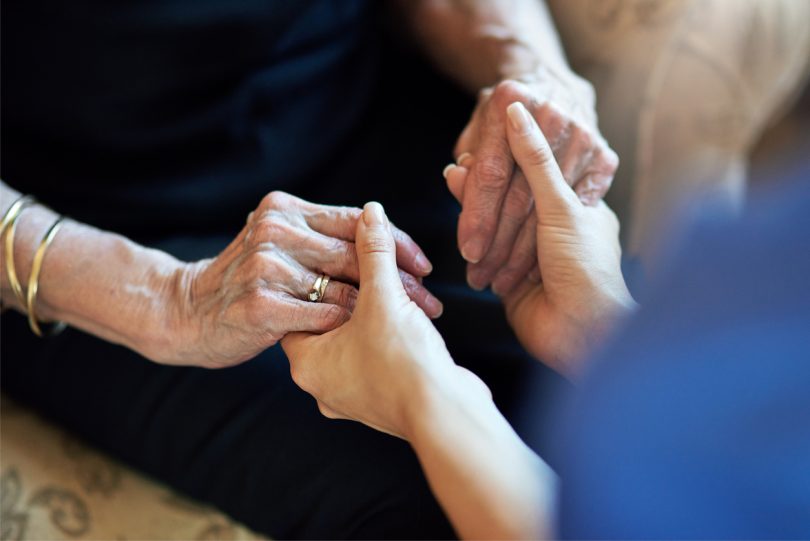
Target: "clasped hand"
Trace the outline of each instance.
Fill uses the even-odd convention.
[[[355,241],[356,226],[361,213],[360,208],[340,207],[314,204],[282,192],[273,192],[264,198],[256,210],[251,213],[244,228],[218,257],[183,266],[174,281],[178,301],[174,303],[174,322],[166,334],[172,338],[166,363],[200,365],[212,368],[230,366],[252,358],[292,331],[325,332],[336,328],[348,320],[357,300],[356,285],[360,279]],[[427,317],[438,317],[443,309],[441,303],[423,287],[420,279],[430,273],[432,267],[422,251],[409,236],[392,226],[398,277],[401,287]],[[308,302],[307,296],[320,274],[331,276],[321,302]]]
[[[326,334],[290,333],[282,341],[296,383],[315,397],[322,412],[329,417],[353,419],[383,431],[408,438],[412,424],[418,419],[419,404],[435,394],[477,395],[484,400],[490,395],[479,379],[453,362],[440,335],[425,314],[409,299],[397,276],[393,236],[379,205],[367,204],[356,233],[360,283],[359,298],[350,322]],[[593,337],[605,333],[617,316],[634,305],[621,274],[617,219],[604,202],[587,207],[567,184],[537,123],[522,104],[516,102],[508,107],[507,138],[510,150],[525,176],[535,201],[536,258],[542,281],[522,280],[504,300],[509,320],[523,346],[535,356],[565,374],[576,375],[583,355]],[[463,182],[468,170],[454,166],[448,173],[453,181]]]
[[[516,164],[506,138],[507,105],[520,101],[541,127],[558,162],[563,177],[585,204],[594,205],[608,192],[619,159],[597,129],[593,89],[588,82],[572,74],[562,77],[547,69],[539,74],[517,80],[506,80],[495,86],[482,90],[471,119],[459,138],[455,150],[458,165],[464,166],[470,173],[463,182],[448,182],[451,192],[462,205],[458,228],[458,243],[463,257],[469,262],[467,276],[469,284],[478,290],[491,285],[494,292],[502,296],[508,294],[529,274],[536,274],[536,217],[533,211],[533,197],[524,173]]]

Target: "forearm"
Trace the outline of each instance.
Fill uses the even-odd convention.
[[[179,288],[181,262],[165,253],[140,246],[123,237],[66,219],[48,249],[43,262],[35,308],[36,317],[43,321],[59,320],[106,340],[126,346],[154,360],[161,360],[161,353],[167,350],[170,341],[173,300]],[[33,205],[25,209],[18,219],[14,240],[14,262],[17,275],[23,287],[27,289],[33,258],[43,236],[58,215],[42,205]],[[5,267],[5,255],[1,275],[3,305],[24,312],[26,308],[17,300],[11,289]],[[20,194],[1,182],[0,212],[4,213]]]
[[[551,72],[556,78],[574,77],[569,67],[554,24],[545,2],[540,0],[398,0],[398,5],[420,44],[440,68],[473,92],[507,78],[522,78],[534,74]]]
[[[549,537],[552,532],[552,510],[556,481],[555,476],[548,466],[522,442],[491,401],[475,400],[460,393],[450,392],[432,392],[418,399],[409,438],[417,454],[434,493],[462,538],[491,539],[532,539]]]

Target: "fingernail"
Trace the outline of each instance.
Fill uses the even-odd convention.
[[[481,291],[485,288],[485,284],[482,283],[481,277],[479,273],[475,271],[467,271],[467,282],[469,286],[473,289],[477,291]]]
[[[478,263],[482,259],[484,250],[483,243],[479,240],[475,239],[467,242],[461,249],[462,258],[471,263]]]
[[[515,102],[507,107],[507,113],[513,128],[517,131],[529,131],[532,126],[532,120],[523,104],[519,102]]]
[[[456,163],[451,163],[446,166],[443,170],[442,174],[445,179],[447,179],[448,174],[450,170],[456,167]]]
[[[423,253],[419,252],[416,256],[414,262],[417,268],[423,272],[428,273],[432,272],[433,268],[432,264],[430,262]]]
[[[385,222],[385,215],[384,210],[381,204],[377,202],[368,202],[364,207],[363,217],[364,221],[367,226],[383,225]]]
[[[457,165],[462,166],[463,166],[465,161],[472,157],[472,155],[468,152],[464,152],[457,158],[456,163]]]
[[[495,283],[494,281],[491,287],[492,292],[497,296],[502,296],[502,287],[501,283],[496,281]]]
[[[426,307],[431,314],[435,314],[431,318],[435,319],[441,316],[443,312],[443,304],[434,296],[429,294],[425,300]]]

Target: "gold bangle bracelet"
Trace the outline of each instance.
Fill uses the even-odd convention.
[[[4,216],[0,228],[0,238],[5,234],[5,240],[4,244],[5,252],[5,263],[9,284],[15,296],[23,309],[25,309],[26,301],[21,284],[17,276],[14,258],[14,239],[16,230],[17,220],[25,208],[36,201],[30,196],[23,196],[13,203]]]
[[[38,291],[38,282],[46,250],[53,240],[60,228],[64,218],[60,216],[51,226],[44,236],[35,254],[28,283],[27,300],[28,319],[30,328],[37,336],[42,337],[43,333],[36,318],[35,311],[35,304]],[[49,336],[54,335],[62,331],[65,327],[65,322],[56,322],[49,330],[46,334]]]

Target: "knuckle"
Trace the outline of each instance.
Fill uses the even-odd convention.
[[[363,254],[384,253],[388,253],[392,251],[393,246],[389,239],[381,235],[369,235],[362,244],[356,249],[362,250]]]
[[[333,329],[340,325],[343,321],[343,317],[344,311],[339,305],[333,305],[324,310],[320,319],[321,330],[328,331]]]
[[[276,213],[271,211],[255,223],[252,237],[256,243],[261,243],[272,242],[280,239],[290,234],[289,228],[280,218]]]
[[[342,219],[349,222],[358,220],[362,214],[362,209],[355,207],[341,207],[340,214]]]
[[[357,297],[358,293],[356,289],[352,287],[348,286],[342,286],[338,294],[338,304],[342,306],[353,306],[356,302]]]
[[[616,152],[605,144],[604,143],[604,148],[602,148],[598,154],[601,162],[604,164],[605,171],[611,175],[617,170],[620,163],[620,158]]]
[[[493,93],[495,99],[501,102],[509,101],[510,102],[526,99],[528,94],[526,85],[518,81],[512,80],[505,80],[495,85]]]
[[[252,282],[260,280],[265,276],[272,273],[276,266],[276,261],[272,254],[262,250],[256,250],[245,256],[244,266],[248,280]]]
[[[266,209],[278,209],[283,208],[288,205],[292,197],[288,194],[284,192],[276,190],[268,194],[262,199],[261,206]]]
[[[336,260],[342,263],[343,270],[353,270],[357,265],[357,261],[356,248],[354,244],[346,241],[336,240],[333,247],[333,250],[336,255]]]
[[[545,148],[536,146],[533,146],[527,150],[526,159],[530,166],[537,168],[546,168],[550,166],[554,160],[553,154],[547,152]]]
[[[593,149],[597,144],[593,135],[588,129],[576,123],[572,123],[572,132],[571,139],[580,149],[589,149],[591,153],[593,153]]]
[[[501,191],[504,189],[511,174],[512,165],[509,159],[504,156],[496,155],[492,155],[481,158],[476,165],[476,171],[479,185],[482,190]]]
[[[261,283],[254,281],[249,286],[245,301],[245,317],[247,325],[253,328],[263,328],[267,327],[267,315],[270,311],[272,301]]]

